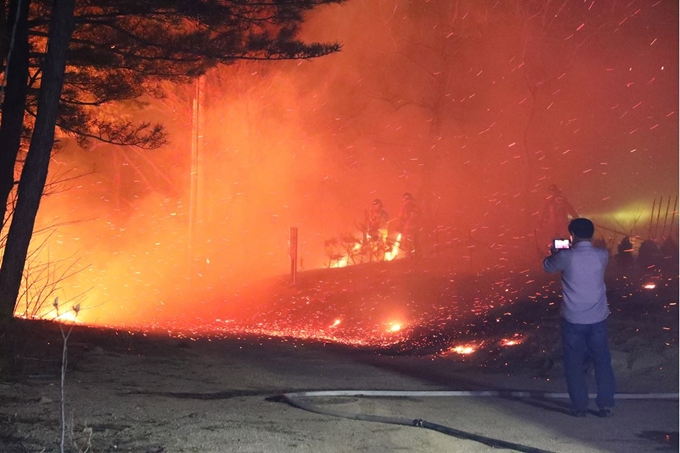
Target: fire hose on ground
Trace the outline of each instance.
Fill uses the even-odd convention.
[[[322,408],[300,401],[300,398],[327,397],[361,397],[365,396],[384,397],[491,397],[514,398],[563,399],[569,399],[568,393],[494,390],[488,391],[399,391],[377,390],[330,390],[328,391],[310,391],[285,393],[281,395],[282,399],[292,406],[311,412],[348,419],[426,428],[462,439],[478,442],[494,448],[503,448],[528,453],[552,453],[547,450],[493,438],[472,433],[423,420],[362,414],[338,411]],[[679,393],[620,393],[615,395],[615,399],[642,400],[679,400]],[[591,394],[591,399],[597,395]]]

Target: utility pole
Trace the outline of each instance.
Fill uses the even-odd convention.
[[[289,255],[291,262],[291,281],[294,285],[297,281],[297,272],[298,250],[298,227],[290,227],[289,232]]]
[[[203,126],[202,110],[205,81],[204,76],[199,76],[195,82],[195,91],[192,106],[191,160],[190,175],[189,225],[188,226],[188,258],[191,272],[194,268],[196,242],[198,233],[197,226],[199,223],[199,205],[200,199],[199,188],[201,154],[202,148]]]

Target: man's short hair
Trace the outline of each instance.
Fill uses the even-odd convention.
[[[584,239],[590,239],[593,237],[595,228],[593,222],[588,219],[584,218],[577,218],[570,221],[568,229],[570,233],[576,237]]]

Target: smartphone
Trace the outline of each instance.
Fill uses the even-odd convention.
[[[557,250],[569,249],[570,247],[570,240],[568,239],[554,239],[553,242],[553,248]]]

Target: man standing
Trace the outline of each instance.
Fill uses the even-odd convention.
[[[608,337],[606,320],[609,314],[604,277],[609,255],[606,250],[594,247],[591,241],[594,233],[594,225],[589,219],[577,218],[571,221],[568,228],[572,242],[571,249],[557,250],[551,247],[551,255],[544,260],[543,267],[545,271],[551,273],[561,271],[563,298],[561,306],[561,332],[564,366],[568,390],[571,401],[571,414],[578,417],[585,417],[588,409],[588,392],[584,367],[585,354],[593,361],[597,386],[597,396],[596,403],[599,409],[597,416],[610,417],[614,403],[615,381],[608,344]]]

